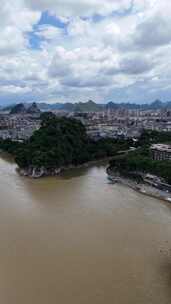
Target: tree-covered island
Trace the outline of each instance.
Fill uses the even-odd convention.
[[[88,162],[102,159],[116,155],[117,151],[130,148],[132,141],[128,140],[123,140],[103,139],[96,141],[92,140],[87,136],[85,127],[80,121],[68,118],[59,118],[51,113],[45,113],[41,115],[42,121],[40,129],[36,131],[30,139],[21,143],[19,142],[13,142],[9,140],[0,140],[0,149],[8,152],[14,156],[20,172],[22,174],[34,177],[38,177],[50,175],[57,175],[64,169],[77,166],[82,165]]]

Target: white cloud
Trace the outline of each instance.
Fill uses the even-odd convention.
[[[75,37],[80,36],[84,36],[91,35],[91,25],[89,21],[83,20],[79,17],[74,18],[72,21],[70,21],[68,28],[68,34],[71,36]]]
[[[2,93],[3,94],[8,92],[10,94],[25,94],[30,92],[30,88],[25,86],[25,87],[16,86],[12,85],[3,85],[5,86],[1,86],[0,89],[0,93]]]
[[[32,26],[39,20],[40,16],[40,12],[31,11],[25,7],[22,2],[18,0],[14,1],[10,0],[6,1],[7,0],[1,0],[0,21],[0,54],[7,55],[10,53],[17,52],[26,47],[27,43],[26,36],[25,38],[25,33],[32,30]]]
[[[105,15],[109,14],[113,11],[119,11],[121,12],[129,8],[131,4],[131,0],[78,0],[57,0],[59,1],[53,0],[25,0],[26,4],[31,8],[35,10],[49,10],[55,12],[59,15],[64,16],[89,16],[94,14],[98,14]]]
[[[60,29],[54,26],[49,25],[45,24],[46,25],[40,25],[36,33],[34,33],[38,36],[47,40],[51,40],[60,38],[63,33],[63,30]]]
[[[0,21],[0,96],[22,96],[30,98],[35,97],[40,100],[56,101],[56,98],[73,101],[78,99],[85,100],[90,97],[101,100],[115,96],[118,91],[122,89],[121,94],[134,99],[139,97],[138,91],[145,87],[146,95],[150,96],[152,90],[158,93],[165,88],[169,89],[171,74],[170,64],[171,60],[171,23],[170,19],[171,9],[171,2],[167,0],[75,0],[1,0]],[[61,29],[53,24],[38,24],[43,10],[48,10],[53,17],[57,16],[60,21],[66,24]],[[33,32],[34,40],[39,39],[40,47],[32,50],[28,32]],[[97,21],[93,18],[94,13],[104,16]],[[89,18],[81,18],[85,15]]]

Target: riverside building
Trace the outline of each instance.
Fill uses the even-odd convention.
[[[154,160],[171,160],[171,145],[161,144],[154,144],[151,146],[152,156]]]

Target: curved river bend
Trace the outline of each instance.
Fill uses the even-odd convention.
[[[21,177],[16,172],[14,164],[5,158],[0,158],[0,303],[5,304],[108,304],[171,304],[171,209],[170,205],[161,201],[141,195],[126,187],[119,185],[112,185],[108,183],[104,165],[81,169],[65,173],[62,177],[33,180]]]

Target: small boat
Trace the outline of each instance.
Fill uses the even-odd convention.
[[[119,180],[119,178],[115,177],[109,175],[108,178],[108,180],[112,183],[117,183]]]
[[[141,189],[141,193],[145,193],[144,194],[147,192],[145,191],[147,190]]]

